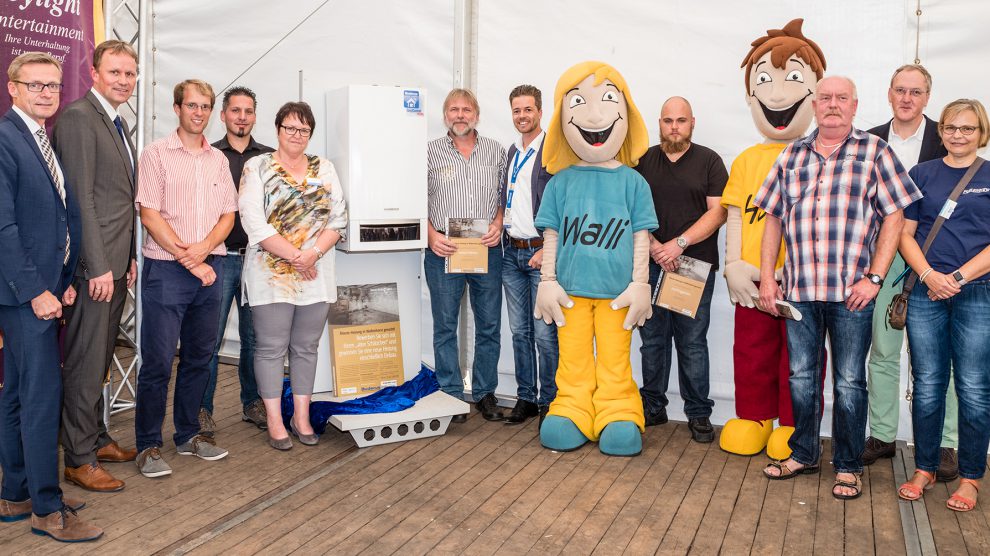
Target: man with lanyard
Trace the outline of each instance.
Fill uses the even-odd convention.
[[[881,289],[876,300],[872,328],[872,343],[868,365],[868,378],[870,418],[870,433],[862,457],[864,465],[870,465],[880,458],[890,458],[894,456],[900,409],[899,400],[901,369],[901,355],[905,332],[890,327],[887,323],[886,309],[895,295],[902,290],[903,282],[897,281],[906,267],[901,255],[896,254],[888,274],[891,278]],[[868,132],[888,142],[905,168],[910,170],[915,164],[946,156],[946,150],[941,141],[936,122],[926,117],[923,112],[930,97],[932,79],[928,71],[921,65],[907,64],[895,70],[888,91],[888,98],[894,116],[888,123],[872,128]],[[958,474],[958,464],[955,449],[957,442],[957,399],[951,377],[946,399],[946,411],[942,434],[940,465],[935,477],[940,481],[953,481]]]
[[[531,85],[519,85],[509,95],[513,123],[521,138],[509,147],[507,156],[510,172],[502,187],[503,225],[504,229],[502,279],[513,342],[514,363],[517,386],[517,403],[506,420],[508,424],[519,424],[539,414],[541,423],[556,392],[555,375],[558,358],[556,328],[533,315],[543,256],[543,238],[533,223],[547,183],[551,177],[542,163],[544,133],[541,127],[542,95],[539,89]]]
[[[236,301],[240,350],[238,372],[242,410],[242,421],[250,422],[262,430],[267,430],[267,417],[264,405],[258,393],[254,370],[254,358],[255,338],[250,305],[242,305],[241,290],[241,274],[247,238],[240,221],[240,215],[236,212],[233,229],[224,241],[227,253],[223,258],[224,271],[221,295],[219,326],[217,340],[210,363],[210,374],[199,412],[200,433],[212,437],[215,431],[215,424],[212,417],[214,395],[217,382],[218,356],[224,335],[232,301]],[[244,163],[255,156],[274,151],[271,147],[256,142],[251,135],[256,119],[256,95],[251,89],[241,86],[234,86],[227,90],[223,98],[220,118],[226,128],[226,136],[211,145],[223,153],[228,160],[234,185],[239,188]]]
[[[855,86],[848,78],[832,76],[819,81],[813,103],[818,127],[812,134],[785,147],[752,203],[767,212],[761,252],[760,306],[777,317],[776,300],[785,298],[801,312],[803,319],[786,321],[795,430],[790,439],[791,458],[768,465],[763,472],[770,480],[782,480],[817,471],[821,463],[820,423],[822,418],[820,373],[824,364],[826,335],[830,338],[834,385],[832,461],[837,475],[831,494],[839,500],[860,497],[867,408],[865,365],[875,299],[895,253],[904,221],[903,208],[923,196],[895,155],[882,140],[852,126],[858,103]],[[786,251],[783,292],[774,279],[774,268],[782,236]]]

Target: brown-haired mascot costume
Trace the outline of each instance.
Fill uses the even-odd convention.
[[[632,456],[640,454],[645,423],[639,390],[632,376],[630,353],[632,327],[643,324],[652,313],[648,278],[649,233],[658,226],[649,186],[643,177],[631,168],[648,149],[648,128],[634,104],[624,79],[612,66],[599,62],[583,62],[568,69],[559,80],[554,94],[554,113],[546,137],[542,162],[554,176],[547,185],[535,225],[544,230],[544,254],[534,316],[558,324],[559,358],[556,380],[558,392],[540,429],[541,443],[550,450],[572,451],[590,440],[599,442],[599,450],[610,456]]]
[[[793,414],[788,380],[789,368],[784,320],[758,310],[753,297],[758,296],[760,255],[765,213],[752,204],[752,199],[766,178],[776,158],[787,144],[805,135],[813,117],[812,101],[817,83],[827,67],[821,48],[801,33],[803,19],[793,19],[782,29],[773,29],[754,41],[741,66],[745,69],[746,97],[754,123],[766,142],[748,148],[734,160],[721,202],[728,209],[725,274],[731,302],[735,305],[734,345],[733,349],[736,410],[738,418],[727,421],[720,435],[720,448],[731,453],[753,455],[766,448],[769,458],[784,460],[791,454],[787,442],[793,432]],[[778,277],[784,260],[783,243],[775,263]],[[773,429],[773,418],[779,418],[779,428]]]

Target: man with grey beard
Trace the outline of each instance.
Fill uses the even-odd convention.
[[[500,205],[500,188],[505,179],[506,151],[500,144],[476,132],[480,109],[475,95],[467,89],[453,89],[443,102],[443,117],[448,133],[428,143],[428,247],[425,251],[424,264],[433,318],[433,340],[436,374],[441,390],[460,399],[464,394],[457,345],[457,326],[461,300],[465,287],[469,287],[475,327],[475,345],[472,369],[472,396],[478,410],[486,420],[499,421],[504,419],[494,394],[498,378],[497,369],[500,347],[502,284],[502,254],[501,241],[503,212]],[[488,272],[481,274],[446,273],[445,259],[457,251],[457,245],[446,238],[447,222],[451,219],[482,219],[489,224],[480,241],[488,248]],[[466,416],[456,414],[452,422],[465,422]]]
[[[714,403],[709,396],[709,357],[707,339],[715,272],[718,267],[717,231],[726,221],[726,211],[720,204],[722,192],[728,180],[727,169],[718,154],[708,148],[691,142],[695,121],[690,104],[682,97],[672,97],[663,104],[659,123],[661,144],[650,148],[635,169],[649,182],[660,226],[650,237],[650,284],[655,288],[661,272],[677,270],[677,257],[683,255],[704,261],[713,265],[694,319],[656,306],[651,317],[640,330],[643,380],[642,395],[647,427],[667,422],[667,391],[673,345],[677,349],[679,386],[693,441],[706,443],[714,441],[714,430],[709,420]]]

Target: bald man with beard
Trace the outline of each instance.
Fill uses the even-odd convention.
[[[677,269],[677,257],[685,255],[711,264],[714,272],[718,267],[717,231],[726,221],[727,211],[721,204],[721,196],[728,179],[726,167],[719,155],[711,149],[691,142],[695,119],[689,102],[681,97],[672,97],[663,104],[659,122],[661,144],[650,148],[635,169],[649,182],[660,227],[650,237],[650,284],[655,289],[661,270],[670,271]],[[714,441],[714,430],[709,419],[715,402],[709,396],[709,354],[707,340],[715,273],[711,272],[708,278],[695,318],[654,307],[652,316],[640,330],[643,380],[642,395],[647,427],[667,422],[667,390],[673,345],[678,355],[678,377],[681,395],[693,440],[702,444]]]

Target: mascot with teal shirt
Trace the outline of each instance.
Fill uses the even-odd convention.
[[[626,82],[615,68],[600,62],[583,62],[568,69],[556,84],[553,116],[547,133],[542,162],[554,176],[547,186],[535,224],[544,230],[544,254],[534,316],[558,325],[559,361],[556,377],[558,392],[540,429],[541,444],[552,450],[569,451],[596,440],[602,453],[615,456],[634,456],[640,454],[645,423],[639,390],[632,376],[630,353],[632,327],[643,324],[651,314],[651,290],[648,281],[649,233],[658,226],[649,186],[642,176],[631,169],[648,148],[648,130],[631,97]]]
[[[781,29],[772,29],[751,43],[751,48],[742,63],[745,73],[746,99],[755,126],[766,141],[748,148],[734,160],[721,202],[727,208],[725,276],[731,302],[735,305],[734,342],[733,351],[736,413],[738,417],[727,422],[720,433],[720,447],[727,452],[753,456],[766,448],[769,458],[783,460],[790,456],[788,441],[794,430],[789,381],[789,363],[784,320],[758,310],[752,296],[758,296],[760,252],[766,213],[752,204],[752,200],[787,144],[804,136],[813,118],[812,101],[815,89],[826,67],[824,56],[817,44],[802,34],[802,19],[794,19]],[[781,243],[775,268],[779,281],[784,260],[784,249]],[[774,419],[778,419],[778,427],[774,429]]]

